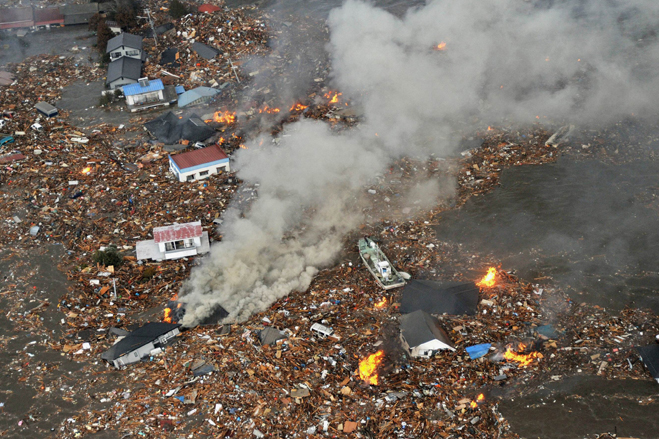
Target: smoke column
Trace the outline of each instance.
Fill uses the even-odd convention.
[[[195,268],[180,292],[187,311],[182,323],[191,327],[211,313],[216,305],[224,306],[233,321],[242,321],[292,291],[305,291],[318,270],[331,264],[342,247],[342,238],[361,222],[360,197],[365,185],[397,158],[407,155],[423,158],[432,153],[443,157],[452,153],[462,132],[498,123],[526,124],[537,120],[601,125],[633,113],[648,118],[656,115],[656,103],[659,97],[659,49],[655,30],[659,28],[659,2],[648,0],[622,1],[528,2],[517,0],[430,1],[426,6],[410,10],[399,18],[369,3],[351,0],[331,12],[328,21],[331,33],[328,49],[332,62],[334,86],[362,104],[364,121],[358,128],[338,135],[321,122],[303,121],[287,127],[277,145],[255,142],[235,156],[239,178],[259,185],[258,198],[243,217],[234,208],[227,211],[222,229],[223,241],[216,245],[200,267]]]

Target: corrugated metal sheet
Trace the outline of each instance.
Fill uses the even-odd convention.
[[[202,236],[202,229],[200,220],[195,222],[181,224],[177,224],[169,226],[157,227],[153,229],[154,242],[159,243],[178,241]]]

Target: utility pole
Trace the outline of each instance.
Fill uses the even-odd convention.
[[[145,9],[146,13],[147,13],[147,17],[144,17],[138,16],[138,18],[144,19],[148,20],[153,33],[154,40],[155,42],[156,48],[158,48],[157,35],[151,15],[149,9]]]

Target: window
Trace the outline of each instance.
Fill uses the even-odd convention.
[[[218,175],[219,174],[222,174],[224,170],[224,167],[218,167],[216,171]]]
[[[198,174],[201,176],[205,176],[209,174],[209,171],[202,171]]]
[[[188,176],[187,176],[186,180],[189,181],[194,181],[195,179],[195,175],[193,174]]]
[[[139,55],[139,51],[137,50],[130,50],[132,51],[127,51],[126,54],[128,56],[134,56]]]

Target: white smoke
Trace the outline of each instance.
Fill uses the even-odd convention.
[[[364,122],[356,129],[336,135],[322,122],[302,121],[285,129],[279,146],[250,144],[248,149],[237,154],[235,165],[242,180],[260,184],[258,198],[242,218],[236,211],[227,212],[222,243],[216,244],[202,265],[195,269],[181,291],[187,310],[183,323],[192,326],[211,313],[216,305],[222,305],[234,320],[243,320],[294,290],[305,291],[319,268],[330,265],[341,249],[343,237],[361,222],[360,195],[365,185],[399,156],[449,155],[463,131],[503,122],[520,124],[542,120],[601,124],[628,115],[654,117],[659,96],[659,47],[655,31],[659,26],[659,2],[646,0],[559,2],[528,2],[517,0],[490,0],[432,1],[400,18],[365,2],[350,0],[329,15],[331,38],[328,48],[332,60],[333,82],[346,95],[362,103]],[[420,193],[440,193],[427,184],[420,186]],[[434,50],[444,41],[445,50]]]

